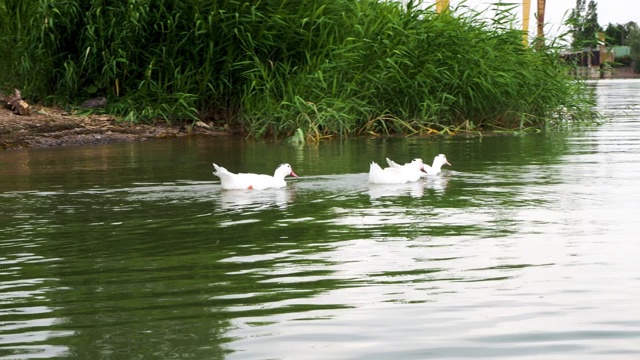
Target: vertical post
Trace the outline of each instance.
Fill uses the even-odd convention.
[[[544,43],[544,24],[545,10],[546,0],[538,0],[537,5],[537,46],[539,47],[543,45]]]
[[[449,7],[449,0],[436,0],[436,12],[440,14],[445,12],[448,11]]]
[[[528,34],[529,28],[530,10],[531,0],[523,0],[523,22],[522,20],[523,26],[523,43],[526,47],[528,44]]]

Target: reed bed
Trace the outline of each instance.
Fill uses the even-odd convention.
[[[76,104],[95,96],[106,96],[110,102],[105,110],[130,122],[207,120],[255,137],[292,135],[300,130],[313,139],[334,136],[440,133],[463,130],[544,128],[551,125],[592,122],[597,115],[592,110],[593,100],[584,84],[574,81],[552,47],[536,49],[522,45],[522,33],[511,25],[513,8],[503,8],[491,22],[472,10],[459,8],[447,14],[436,15],[430,1],[401,2],[366,0],[281,0],[277,1],[129,0],[110,1],[52,0],[0,0],[0,33],[5,40],[0,47],[0,87],[21,87],[24,96],[39,102],[63,105]]]

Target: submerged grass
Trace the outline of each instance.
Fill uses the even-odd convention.
[[[464,7],[443,15],[435,14],[430,2],[413,1],[401,2],[366,0],[255,1],[225,0],[212,1],[192,0],[82,1],[74,0],[0,0],[1,67],[0,87],[19,87],[30,100],[59,104],[78,103],[95,96],[109,97],[108,111],[132,122],[163,120],[169,122],[202,119],[222,123],[252,136],[292,136],[302,130],[309,141],[331,136],[449,133],[462,130],[542,128],[554,124],[592,122],[597,115],[592,110],[593,101],[585,86],[571,79],[555,48],[535,49],[522,45],[522,32],[511,26],[513,8],[498,6],[497,16],[489,23],[478,13]]]

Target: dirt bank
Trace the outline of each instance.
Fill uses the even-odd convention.
[[[190,136],[218,136],[227,134],[223,129],[217,130],[189,124],[170,126],[165,123],[159,123],[154,125],[121,123],[116,122],[115,118],[108,115],[82,115],[72,114],[59,109],[32,106],[29,116],[18,115],[3,107],[0,108],[0,149],[23,148],[35,148],[97,144],[131,141],[144,141],[149,139],[170,138]]]

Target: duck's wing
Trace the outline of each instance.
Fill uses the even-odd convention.
[[[389,166],[389,167],[394,168],[400,168],[404,166],[402,165],[401,165],[388,158],[386,158],[386,161]]]

